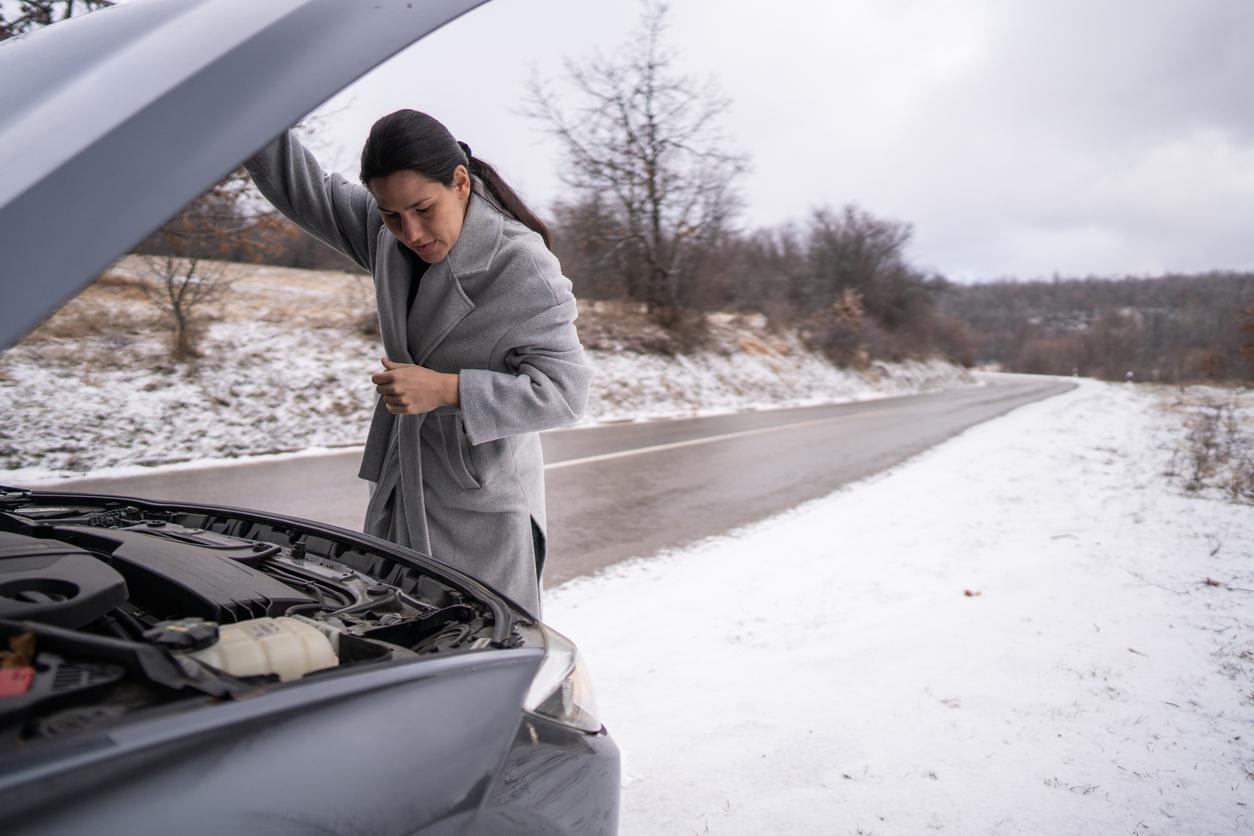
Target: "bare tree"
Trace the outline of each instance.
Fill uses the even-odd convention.
[[[199,344],[207,320],[226,298],[233,280],[227,264],[196,258],[184,258],[170,254],[145,256],[144,261],[151,284],[144,285],[148,300],[166,316],[171,328],[171,358],[182,361],[200,356]]]
[[[673,313],[682,300],[681,290],[701,268],[700,257],[727,233],[738,204],[733,182],[747,167],[746,157],[726,150],[720,122],[730,103],[710,81],[702,84],[678,71],[676,52],[664,46],[667,6],[645,4],[639,28],[621,50],[610,56],[599,53],[582,62],[566,61],[566,73],[557,86],[533,77],[524,111],[560,141],[566,160],[564,181],[587,198],[595,197],[608,204],[621,219],[601,243],[605,254],[625,253],[638,268],[624,277],[629,297],[645,303],[653,314]]]
[[[272,212],[257,205],[250,197],[250,181],[243,169],[237,169],[182,210],[164,226],[142,243],[138,250],[143,255],[146,277],[145,291],[148,299],[165,317],[171,330],[170,350],[173,359],[183,361],[200,356],[199,343],[208,322],[219,314],[236,275],[235,262],[256,261],[266,248],[274,245],[273,227],[278,220]]]
[[[88,12],[113,5],[112,0],[22,0],[16,4],[16,12],[4,12],[4,4],[0,3],[0,41],[22,34],[37,28],[70,18],[76,14]]]

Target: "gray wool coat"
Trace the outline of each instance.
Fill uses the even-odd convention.
[[[389,359],[459,375],[460,408],[443,407],[427,414],[394,416],[377,400],[358,476],[375,483],[364,530],[423,552],[483,580],[540,616],[539,586],[547,544],[542,452],[537,431],[573,423],[584,413],[591,378],[574,326],[576,307],[570,283],[538,234],[500,210],[476,177],[459,239],[444,260],[431,265],[422,277],[412,311],[407,308],[411,272],[400,242],[386,228],[368,188],[324,171],[289,130],[245,163],[257,186],[278,210],[316,237],[346,254],[374,276],[383,346]]]

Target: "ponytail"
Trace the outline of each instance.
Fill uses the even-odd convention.
[[[467,152],[468,170],[471,174],[480,178],[492,196],[504,211],[540,235],[546,247],[552,252],[551,234],[546,224],[537,217],[491,165]]]

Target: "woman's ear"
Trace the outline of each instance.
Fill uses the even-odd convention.
[[[454,187],[460,199],[467,199],[471,191],[471,179],[466,167],[462,165],[458,165],[454,172]]]

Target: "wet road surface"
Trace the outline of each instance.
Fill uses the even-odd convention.
[[[551,550],[544,577],[546,588],[626,559],[682,545],[767,517],[894,465],[974,425],[1021,405],[1069,390],[1071,383],[1020,376],[995,376],[985,385],[925,394],[833,405],[568,429],[543,433]],[[81,480],[57,486],[62,489],[257,508],[359,529],[367,499],[366,483],[356,478],[360,447],[340,452],[189,470],[169,470],[138,477]]]

